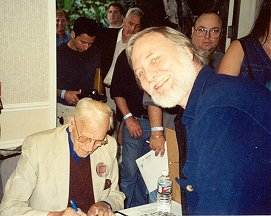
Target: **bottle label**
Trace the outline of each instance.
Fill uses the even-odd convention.
[[[168,195],[172,193],[172,184],[168,185],[162,184],[158,184],[158,193],[163,194],[167,194]]]

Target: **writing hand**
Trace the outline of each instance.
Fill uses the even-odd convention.
[[[103,201],[99,202],[98,202],[91,206],[87,213],[87,216],[115,216],[115,215],[112,211],[109,205],[105,202],[101,202]]]
[[[77,212],[75,212],[75,210],[73,208],[69,207],[64,210],[59,212],[51,212],[47,215],[50,216],[79,216],[77,215],[83,216],[87,216],[79,207]]]

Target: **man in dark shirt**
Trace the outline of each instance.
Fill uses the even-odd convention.
[[[98,49],[94,46],[92,46],[95,40],[98,30],[98,25],[95,20],[93,20],[86,18],[80,17],[75,21],[73,30],[71,34],[72,39],[66,44],[61,45],[57,49],[57,94],[58,98],[57,111],[57,115],[59,119],[63,119],[62,124],[67,122],[67,118],[74,110],[74,105],[76,105],[80,97],[81,92],[86,92],[94,88],[94,79],[96,68],[100,68],[100,53]]]
[[[147,110],[143,108],[142,102],[143,96],[143,90],[139,88],[132,70],[129,65],[126,56],[125,51],[122,51],[117,60],[113,75],[110,94],[113,99],[114,99],[118,109],[117,114],[124,116],[122,122],[123,120],[122,153],[122,158],[120,172],[120,187],[122,192],[124,192],[127,198],[125,206],[127,208],[144,204],[148,202],[146,192],[147,190],[144,181],[136,164],[135,160],[146,153],[150,150],[149,145],[146,141],[150,135],[150,129],[149,120],[147,114]]]

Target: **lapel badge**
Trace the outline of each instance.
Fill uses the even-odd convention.
[[[99,162],[96,167],[96,171],[98,176],[100,177],[104,177],[108,175],[109,170],[108,166],[104,163],[103,162]]]
[[[111,183],[112,184],[110,179],[106,179],[105,181],[104,190],[105,190],[111,187]]]

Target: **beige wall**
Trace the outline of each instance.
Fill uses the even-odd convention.
[[[20,145],[22,141],[26,136],[35,132],[50,128],[55,126],[56,87],[55,40],[55,1],[51,0],[40,0],[36,1],[30,0],[2,0],[0,10],[0,44],[1,48],[0,57],[0,80],[2,83],[2,100],[4,107],[0,116],[1,133],[0,136],[0,148],[13,147]]]
[[[240,10],[240,14],[238,30],[238,38],[240,38],[246,36],[250,31],[253,26],[254,22],[260,8],[260,6],[263,0],[241,0]]]
[[[240,5],[240,11],[238,29],[237,38],[240,38],[246,36],[250,31],[253,26],[256,17],[259,11],[261,3],[264,0],[241,0]],[[229,0],[229,10],[228,21],[227,26],[232,26],[233,13],[235,0]],[[231,42],[231,38],[227,38],[226,41],[226,45],[225,49],[226,51]]]

